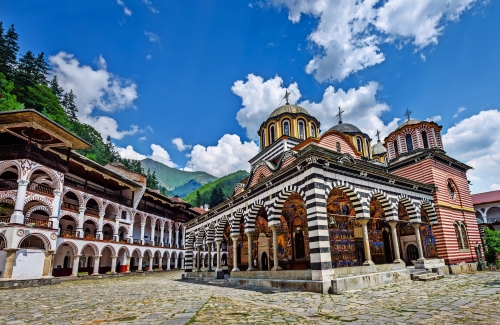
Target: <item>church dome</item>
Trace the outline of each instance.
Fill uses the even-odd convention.
[[[418,124],[422,122],[422,121],[415,119],[409,119],[397,127],[395,131],[397,131],[403,128],[403,127]]]
[[[372,155],[381,155],[385,154],[387,150],[386,149],[382,143],[383,142],[378,141],[373,147],[372,145]]]
[[[351,124],[347,123],[339,123],[328,130],[335,131],[337,131],[343,133],[363,133],[359,128]]]
[[[269,118],[276,117],[286,113],[290,114],[294,114],[301,113],[310,116],[306,109],[296,105],[287,104],[280,107],[274,110],[269,116]]]

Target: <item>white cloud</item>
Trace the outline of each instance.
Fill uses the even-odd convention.
[[[151,32],[145,31],[144,30],[144,35],[147,37],[150,42],[156,43],[160,43],[160,37],[156,34]]]
[[[132,11],[126,6],[122,0],[117,0],[117,4],[121,6],[122,8],[123,6],[124,13],[125,15],[130,16],[132,15]]]
[[[426,57],[422,52],[420,55],[421,60],[425,62],[426,61]]]
[[[107,63],[101,55],[97,60],[98,69],[94,70],[92,67],[80,64],[74,55],[64,52],[60,52],[56,55],[50,56],[49,60],[53,68],[54,73],[58,76],[59,83],[66,92],[73,91],[77,97],[75,101],[78,108],[77,116],[79,120],[95,127],[102,135],[105,139],[108,135],[116,139],[121,139],[123,136],[137,133],[139,130],[137,126],[131,126],[131,129],[126,131],[119,131],[117,122],[112,118],[105,116],[91,116],[95,108],[99,109],[106,112],[110,112],[131,107],[134,107],[133,102],[138,97],[136,84],[130,81],[117,77],[107,70]]]
[[[177,150],[182,151],[187,150],[185,149],[189,149],[193,146],[192,145],[188,145],[183,142],[182,138],[176,138],[172,140],[172,143],[176,146]]]
[[[464,107],[459,107],[456,113],[457,114],[454,114],[453,118],[457,118],[460,113],[466,110],[466,108]]]
[[[239,135],[225,134],[218,142],[217,146],[211,146],[205,147],[201,145],[195,145],[188,156],[190,159],[185,166],[191,170],[204,171],[215,176],[220,177],[239,170],[249,170],[250,166],[248,160],[255,156],[259,152],[259,147],[253,141],[249,142],[241,142]]]
[[[143,136],[139,138],[139,141],[146,141],[147,139],[147,137],[145,136]]]
[[[153,6],[152,2],[149,0],[143,0],[143,4],[144,2],[148,7],[149,10],[153,13],[159,14],[159,10]]]
[[[149,125],[144,128],[151,133],[155,133],[154,132],[153,128]]]
[[[436,123],[440,121],[441,121],[442,117],[440,115],[436,115],[426,119],[427,122],[436,122]]]
[[[490,188],[492,190],[500,190],[500,184],[497,184],[495,183],[491,185]]]
[[[152,55],[150,54],[149,53],[146,57],[147,60],[151,60],[152,59]]]
[[[447,22],[457,20],[462,13],[481,0],[368,0],[362,1],[342,0],[336,1],[314,0],[267,0],[267,2],[279,8],[283,7],[289,10],[289,19],[294,23],[299,23],[302,14],[313,16],[319,20],[318,24],[308,38],[318,48],[313,58],[306,67],[306,72],[314,75],[318,81],[333,80],[342,80],[351,74],[384,61],[385,57],[378,46],[383,42],[397,42],[398,46],[402,46],[408,42],[412,42],[417,49],[421,49],[432,44],[436,44]]]
[[[380,118],[382,114],[390,109],[388,105],[377,101],[376,96],[379,86],[377,82],[371,82],[356,89],[352,88],[345,91],[341,89],[335,89],[332,85],[325,90],[321,102],[317,103],[309,101],[298,102],[301,96],[297,83],[290,84],[288,88],[284,88],[282,78],[278,76],[265,81],[262,77],[249,74],[246,82],[241,80],[234,83],[232,91],[242,99],[243,108],[239,110],[236,117],[240,125],[247,129],[247,136],[251,139],[255,139],[261,123],[266,120],[269,114],[283,102],[283,96],[287,89],[290,93],[290,103],[296,103],[306,109],[322,123],[321,128],[323,132],[339,122],[336,116],[339,106],[344,112],[343,121],[347,123],[351,122],[374,138],[377,129],[386,135],[397,127],[398,118],[393,119],[387,126]]]
[[[172,161],[168,152],[163,148],[159,145],[155,144],[151,144],[152,154],[148,156],[139,153],[134,150],[133,146],[129,145],[126,148],[116,147],[117,152],[119,153],[121,157],[129,159],[138,160],[142,160],[148,158],[150,158],[154,160],[162,163],[169,167],[174,168],[178,166]]]
[[[448,155],[464,162],[475,169],[468,172],[468,177],[472,184],[471,189],[474,193],[486,191],[493,189],[496,185],[494,184],[500,184],[500,153],[497,151],[500,146],[500,113],[498,110],[486,110],[463,120],[451,127],[447,131],[443,136],[443,142],[444,148]]]

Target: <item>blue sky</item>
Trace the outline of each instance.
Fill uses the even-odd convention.
[[[443,126],[445,151],[476,169],[469,173],[473,192],[500,189],[500,156],[496,149],[500,143],[499,87],[500,83],[499,2],[471,0],[365,1],[357,5],[352,1],[287,0],[249,1],[202,1],[114,0],[95,2],[67,1],[6,1],[1,2],[0,19],[6,25],[14,23],[20,36],[21,51],[45,52],[66,90],[73,89],[78,98],[81,119],[96,126],[104,135],[109,134],[123,155],[132,158],[152,157],[174,167],[206,171],[217,176],[248,167],[247,160],[256,153],[255,130],[271,111],[279,105],[286,87],[292,92],[292,100],[303,106],[321,120],[323,131],[336,123],[334,109],[340,105],[346,112],[345,121],[355,124],[373,137],[377,128],[386,136],[397,125],[407,107],[417,119],[433,119]]]

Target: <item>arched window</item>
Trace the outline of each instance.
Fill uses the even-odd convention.
[[[357,137],[356,139],[357,143],[357,147],[358,151],[360,151],[363,156],[363,150],[362,141],[360,137]]]
[[[461,226],[461,233],[462,245],[464,249],[469,249],[469,245],[468,234],[467,229],[465,223],[462,223]]]
[[[336,142],[336,148],[337,152],[341,153],[339,152],[341,152],[341,147],[339,142]]]
[[[282,127],[283,129],[283,135],[291,136],[290,135],[290,124],[288,120],[285,120],[283,123]]]
[[[413,151],[413,147],[412,136],[409,134],[407,134],[406,137],[406,142],[407,152]]]
[[[447,186],[449,194],[452,199],[455,199],[455,190],[453,184],[449,181]]]
[[[90,229],[88,228],[86,228],[85,231],[86,234],[90,234]]]
[[[458,247],[459,249],[463,249],[462,240],[462,238],[459,224],[457,223],[459,222],[455,222],[454,225]]]
[[[268,143],[272,144],[275,140],[275,129],[274,125],[271,125],[269,129],[270,138],[270,142]]]
[[[314,124],[312,124],[311,127],[311,137],[316,137],[316,128]]]
[[[427,134],[424,130],[423,132],[422,130],[421,135],[423,142],[424,149],[425,148],[429,148],[429,146]]]
[[[73,226],[71,225],[67,225],[67,230],[73,230]]]
[[[262,130],[261,139],[262,145],[262,149],[264,149],[266,145],[266,137],[265,130]]]
[[[304,140],[305,138],[305,130],[304,123],[303,121],[299,121],[298,125],[299,133],[299,139]]]
[[[398,148],[398,144],[397,140],[394,140],[393,144],[395,155],[398,156],[398,152],[399,152]]]

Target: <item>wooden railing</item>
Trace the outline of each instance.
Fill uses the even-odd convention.
[[[106,241],[112,241],[114,238],[114,236],[112,235],[103,235],[103,240]]]
[[[52,221],[40,219],[32,218],[25,218],[24,223],[25,225],[43,228],[52,228]]]
[[[73,204],[68,202],[64,202],[64,200],[62,204],[62,209],[71,211],[78,212],[79,210],[79,205]]]
[[[17,181],[13,180],[7,180],[1,179],[0,182],[0,189],[5,190],[17,189],[18,188],[18,184]]]
[[[57,155],[39,148],[35,145],[26,143],[24,144],[20,144],[6,145],[0,146],[0,159],[3,160],[16,159],[27,158],[32,159],[50,167],[54,167],[67,171],[67,167],[64,160]]]
[[[49,196],[53,196],[54,194],[54,189],[47,185],[33,182],[30,182],[28,186],[28,189],[32,191],[37,192],[41,194]]]
[[[6,223],[10,223],[10,217],[6,216],[0,216],[0,222]]]
[[[85,184],[85,183],[77,179],[73,178],[69,176],[65,176],[64,181],[65,185],[73,186],[86,192],[94,194],[100,197],[106,198],[118,203],[131,207],[132,205],[132,200],[120,195],[110,192],[104,192],[104,190],[97,187],[89,184]]]
[[[88,233],[84,233],[84,239],[95,240],[96,240],[96,235],[94,234]]]
[[[70,230],[61,230],[60,232],[60,236],[63,237],[69,237],[76,238],[80,237],[78,235],[79,232],[78,231]]]

